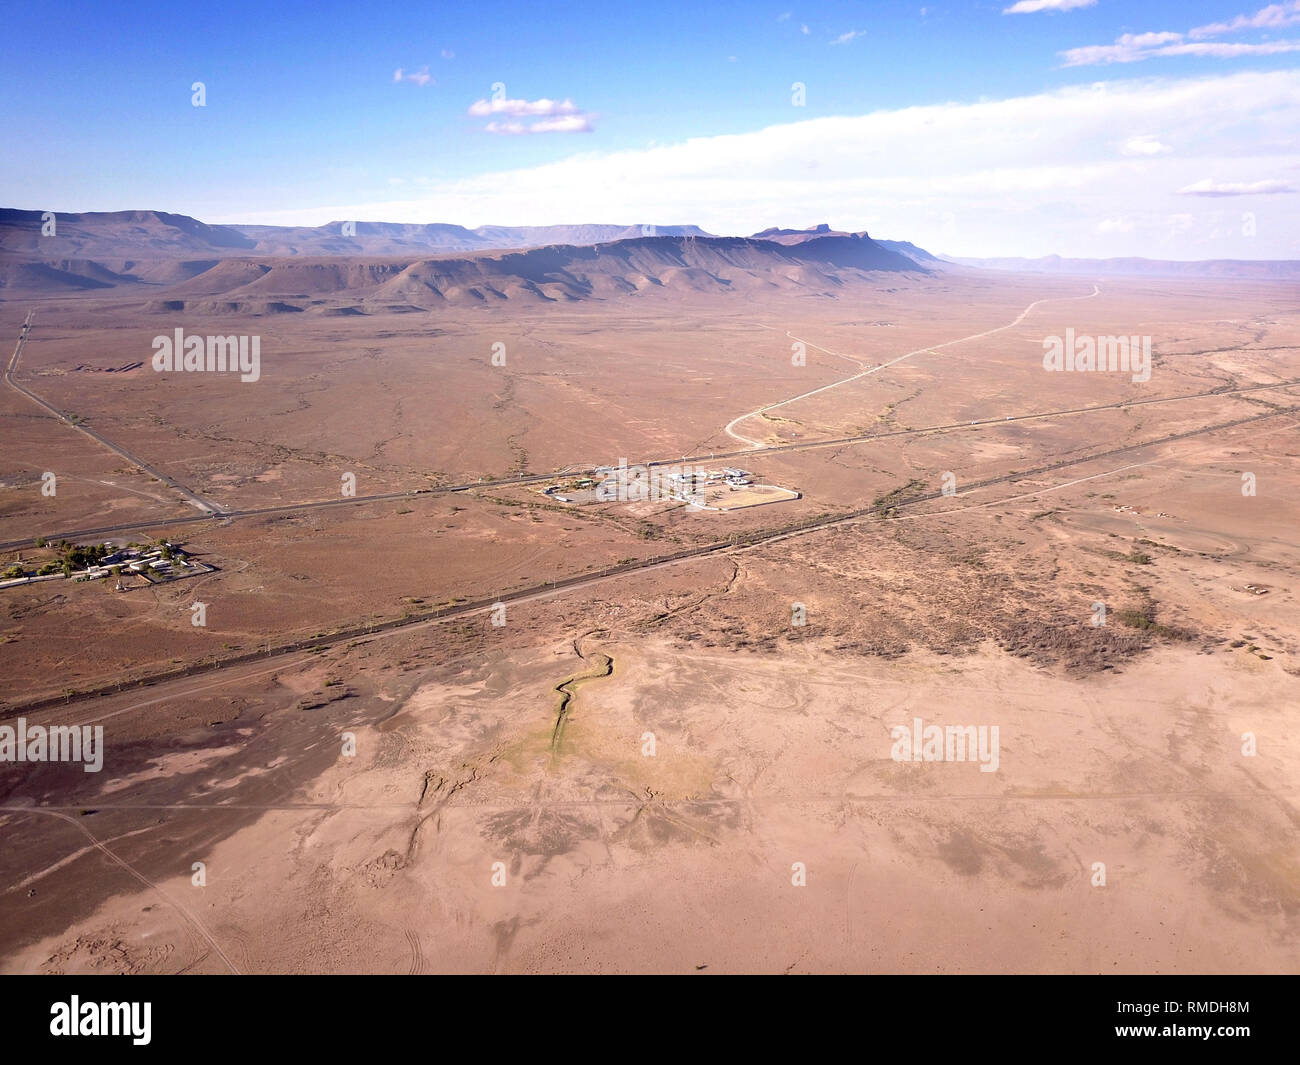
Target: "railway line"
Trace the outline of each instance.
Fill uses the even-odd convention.
[[[603,583],[633,574],[666,567],[715,554],[729,554],[859,521],[874,515],[883,517],[882,507],[875,505],[731,537],[664,555],[608,567],[597,573],[582,574],[528,586],[452,606],[376,623],[343,628],[318,636],[138,677],[131,681],[0,707],[0,720],[48,707],[76,704],[160,684],[183,681],[215,672],[286,657],[299,652],[312,652],[346,642],[435,624],[487,611],[498,603],[520,604]],[[1209,434],[1300,413],[1300,404],[1040,465],[964,484],[963,496],[981,490]],[[940,489],[905,495],[889,501],[888,510],[895,512],[946,497]]]

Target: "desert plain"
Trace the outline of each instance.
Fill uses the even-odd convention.
[[[0,764],[0,971],[15,973],[1025,972],[1090,973],[1293,972],[1300,963],[1300,468],[1300,283],[1256,278],[1046,275],[982,270],[773,267],[717,251],[730,266],[695,262],[682,237],[624,242],[673,261],[573,288],[574,268],[519,267],[516,286],[418,285],[441,268],[400,259],[221,261],[129,284],[70,285],[15,275],[0,293],[0,335],[23,340],[0,395],[0,570],[56,560],[59,543],[172,543],[211,570],[182,580],[53,580],[0,588],[0,724],[103,726],[104,764]],[[669,498],[566,505],[544,490],[619,461],[741,468],[790,497],[723,513]],[[175,330],[260,337],[260,377],[154,371],[152,341]],[[1044,370],[1044,338],[1065,333],[1151,337],[1150,376]],[[898,758],[896,736],[917,723],[996,730],[997,761]]]

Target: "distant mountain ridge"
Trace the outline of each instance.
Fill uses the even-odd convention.
[[[432,308],[448,303],[485,304],[503,300],[559,302],[678,292],[791,293],[832,299],[841,287],[881,272],[926,274],[916,259],[875,242],[866,234],[844,234],[826,227],[784,240],[713,236],[694,226],[639,226],[481,227],[475,231],[449,224],[334,223],[321,227],[211,226],[188,217],[148,211],[55,215],[56,234],[42,237],[40,212],[0,210],[0,296],[114,289],[155,290],[158,306],[295,310],[346,302],[356,314],[365,307]],[[539,244],[559,234],[566,240]],[[514,243],[518,248],[488,247]]]
[[[248,253],[255,251],[256,242],[229,227],[209,225],[189,216],[157,211],[131,211],[96,213],[52,213],[53,236],[43,234],[47,212],[0,208],[0,251],[22,253],[38,256],[91,256],[211,254]]]
[[[585,246],[555,245],[501,253],[406,259],[345,257],[227,258],[164,291],[170,309],[250,309],[276,303],[280,308],[301,309],[347,301],[355,314],[374,308],[417,310],[453,305],[486,305],[516,301],[532,303],[571,303],[645,295],[670,298],[691,293],[737,294],[754,300],[777,292],[831,299],[847,285],[868,282],[877,272],[924,273],[913,261],[861,237],[835,237],[808,242],[792,248],[749,238],[674,236],[645,236]]]
[[[44,212],[0,208],[0,300],[33,295],[136,291],[161,306],[288,311],[343,306],[346,313],[367,313],[366,307],[431,308],[447,304],[489,304],[502,300],[558,302],[689,292],[742,293],[756,299],[775,292],[826,299],[882,273],[924,274],[974,269],[1063,274],[1275,280],[1300,280],[1300,261],[1224,261],[1174,262],[1144,259],[944,259],[910,242],[881,240],[822,224],[803,229],[771,227],[748,237],[715,237],[696,226],[584,225],[523,227],[337,221],[318,227],[215,225],[161,210],[54,214],[54,235],[43,236]]]
[[[587,245],[647,235],[711,236],[697,226],[615,225],[591,224],[516,227],[486,225],[471,229],[448,223],[421,224],[335,221],[320,227],[286,227],[242,225],[228,227],[257,242],[257,253],[270,255],[331,254],[399,255],[414,252],[462,252],[508,250],[557,244]]]
[[[514,227],[487,225],[471,229],[445,222],[432,224],[334,221],[318,227],[247,225],[210,225],[187,216],[154,211],[54,213],[55,236],[42,236],[43,212],[0,208],[0,251],[88,258],[127,258],[140,255],[187,255],[238,251],[244,254],[274,256],[315,255],[401,255],[503,250],[558,244],[586,245],[650,235],[707,237],[711,235],[694,225],[616,225],[594,224]]]
[[[794,245],[820,238],[838,236],[852,236],[867,237],[866,232],[856,233],[833,230],[829,224],[823,223],[804,229],[791,229],[772,227],[754,234],[755,239],[769,240],[786,245]],[[945,261],[910,242],[884,240],[874,237],[874,242],[881,247],[902,255],[920,265],[933,268],[948,265]]]

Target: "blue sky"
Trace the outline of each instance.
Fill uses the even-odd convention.
[[[315,224],[338,218],[509,224],[576,222],[695,223],[728,234],[825,221],[964,254],[1160,254],[1167,257],[1293,257],[1300,253],[1298,212],[1300,3],[1025,0],[1019,5],[1072,8],[1009,13],[1012,0],[995,3],[662,3],[630,5],[275,3],[6,6],[0,53],[0,124],[11,147],[0,171],[0,205],[67,211],[157,208],[217,220]],[[206,107],[190,105],[195,81],[205,83]]]

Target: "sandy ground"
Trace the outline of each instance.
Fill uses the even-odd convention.
[[[75,824],[7,809],[8,867],[40,850],[59,853],[57,869],[32,866],[10,894],[5,971],[611,971],[1160,972],[1294,971],[1300,886],[1294,808],[1300,747],[1275,696],[1278,670],[1251,657],[1164,651],[1124,675],[1068,680],[1000,655],[859,661],[821,652],[764,657],[677,651],[654,641],[629,644],[586,637],[581,650],[613,658],[613,675],[581,685],[556,743],[554,685],[584,667],[569,644],[421,680],[377,722],[356,728],[357,752],[295,788],[300,766],[252,763],[252,750],[279,746],[265,733],[234,758],[228,746],[178,754],[123,782]],[[919,716],[927,722],[1000,726],[1000,769],[987,775],[973,763],[895,763],[888,729]],[[50,893],[80,882],[84,914],[53,934],[33,936]],[[145,888],[77,831],[84,827],[151,881]],[[1241,756],[1242,732],[1258,736],[1259,755]],[[206,887],[191,884],[192,862],[206,862]],[[797,862],[807,871],[804,887],[792,883]],[[299,722],[269,726],[302,735]],[[141,836],[166,834],[165,849]]]
[[[729,419],[917,350],[895,366],[745,420],[736,430],[777,444],[859,433],[898,434],[836,447],[754,454],[739,464],[801,499],[722,515],[642,502],[567,509],[518,486],[197,524],[174,534],[217,573],[131,593],[61,581],[0,591],[0,716],[10,721],[27,700],[546,581],[877,503],[868,518],[510,605],[502,627],[482,613],[30,713],[32,723],[103,725],[108,749],[102,774],[67,765],[0,765],[0,969],[7,972],[607,972],[1290,972],[1300,963],[1300,741],[1293,723],[1300,667],[1298,424],[1295,285],[1197,283],[1071,279],[955,277],[898,282],[851,301],[772,301],[757,322],[726,301],[661,308],[561,308],[527,315],[264,317],[265,388],[75,370],[78,364],[120,366],[158,326],[140,307],[64,299],[39,306],[23,380],[193,489],[240,508],[337,498],[340,472],[357,471],[359,493],[742,446],[723,431]],[[6,390],[1,409],[0,536],[176,516],[194,508]],[[1064,331],[1153,334],[1158,357],[1150,380],[1043,373],[1041,337]],[[895,761],[891,727],[923,723],[998,728],[998,764]],[[890,511],[890,502],[948,483],[952,494]],[[69,488],[42,498],[39,473],[50,467]],[[487,359],[494,337],[515,353],[505,372]],[[808,342],[808,366],[790,364],[792,335]],[[193,600],[208,602],[208,626],[189,624]],[[3,304],[0,330],[22,321],[17,305]]]

